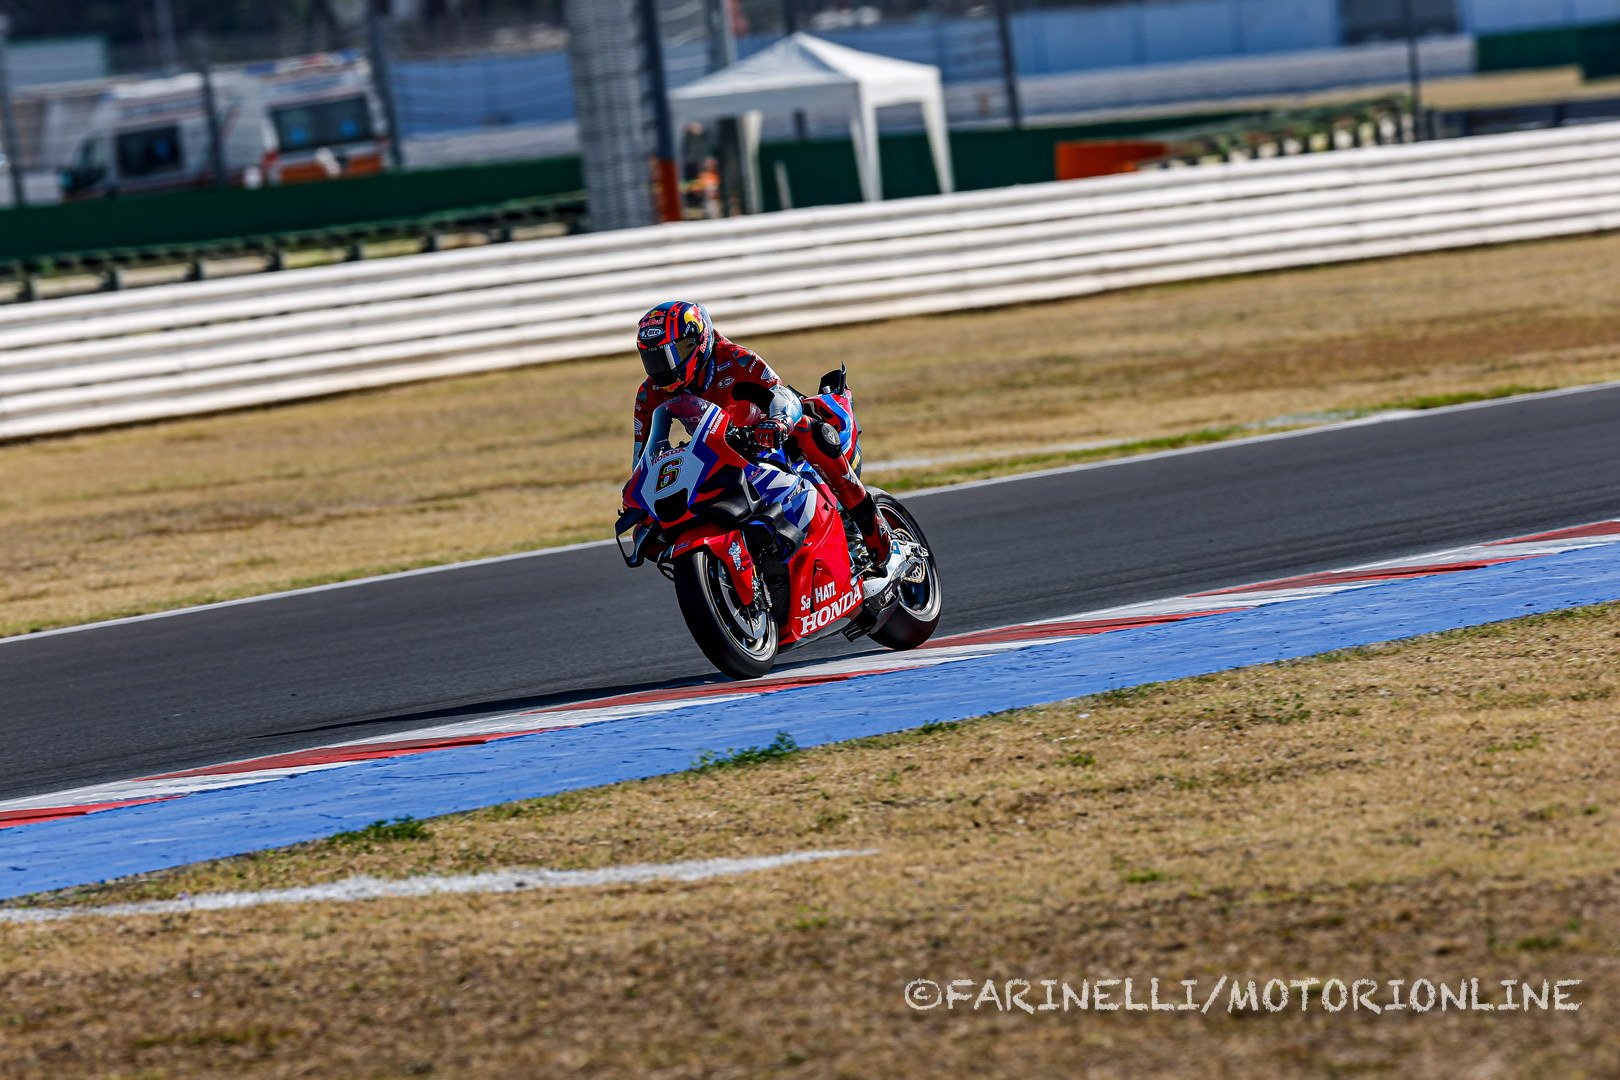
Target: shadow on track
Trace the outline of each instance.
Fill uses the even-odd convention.
[[[348,731],[380,725],[404,725],[415,726],[436,721],[464,720],[543,710],[583,702],[660,690],[668,690],[725,683],[732,681],[717,673],[713,675],[677,680],[653,680],[631,683],[610,684],[554,694],[493,699],[422,711],[390,714],[318,725],[286,729],[254,735],[253,739],[272,739],[323,732]],[[794,662],[776,664],[771,673],[772,677],[791,674],[796,670],[824,661],[829,657],[806,655]],[[869,647],[864,649],[838,650],[839,658],[882,652],[886,650]]]

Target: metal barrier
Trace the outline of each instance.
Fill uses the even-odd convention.
[[[0,437],[18,437],[242,407],[444,376],[626,351],[639,313],[672,295],[703,300],[728,333],[749,334],[1069,297],[1137,285],[1620,228],[1620,123],[1207,166],[519,243],[0,307]]]
[[[190,281],[206,278],[208,261],[247,257],[261,259],[265,272],[284,270],[289,254],[314,249],[346,248],[350,259],[366,258],[366,245],[401,240],[415,241],[419,250],[437,250],[444,234],[483,233],[495,239],[507,239],[515,230],[548,223],[573,231],[585,214],[585,192],[576,192],[509,200],[496,204],[466,207],[400,219],[345,223],[327,227],[238,236],[225,239],[57,253],[47,257],[11,260],[10,275],[21,282],[20,301],[38,301],[42,275],[101,275],[103,289],[125,289],[125,273],[144,267],[190,265]],[[99,291],[90,287],[80,292]]]

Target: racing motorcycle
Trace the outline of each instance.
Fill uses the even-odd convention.
[[[932,636],[942,610],[935,560],[916,521],[899,499],[868,485],[877,510],[891,529],[891,552],[885,564],[875,565],[859,534],[816,469],[798,454],[790,438],[784,446],[756,443],[751,424],[769,404],[769,394],[741,388],[748,415],[738,419],[719,406],[692,395],[680,395],[654,409],[642,453],[635,465],[614,534],[628,567],[651,561],[673,582],[685,622],[704,655],[721,671],[737,679],[760,677],[771,669],[778,653],[840,631],[851,641],[863,635],[890,649],[914,649]],[[858,430],[843,368],[824,377],[817,395],[801,398],[809,422],[829,424],[838,434],[844,454],[859,468]],[[686,430],[687,442],[672,444],[670,436],[676,421]]]

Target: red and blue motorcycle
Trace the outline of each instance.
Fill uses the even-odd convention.
[[[651,561],[674,582],[680,609],[697,644],[716,668],[735,678],[754,678],[769,672],[778,653],[839,631],[852,640],[864,635],[889,649],[913,649],[929,639],[941,616],[941,598],[936,564],[917,521],[896,497],[867,486],[893,537],[889,559],[877,566],[821,475],[796,452],[792,438],[785,446],[764,448],[753,441],[752,430],[715,404],[684,394],[654,409],[643,449],[627,488],[615,535],[628,567]],[[818,395],[802,398],[807,419],[832,424],[857,469],[859,429],[842,369],[824,377]],[[674,445],[669,437],[676,421],[686,430],[688,441]]]

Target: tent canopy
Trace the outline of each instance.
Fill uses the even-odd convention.
[[[914,103],[921,106],[941,192],[954,190],[939,69],[933,66],[888,58],[854,50],[800,32],[790,35],[757,54],[669,93],[672,116],[677,123],[729,116],[744,117],[745,155],[757,184],[756,152],[761,115],[766,112],[785,113],[795,110],[844,112],[848,117],[865,201],[880,201],[882,191],[875,110],[883,106]]]

